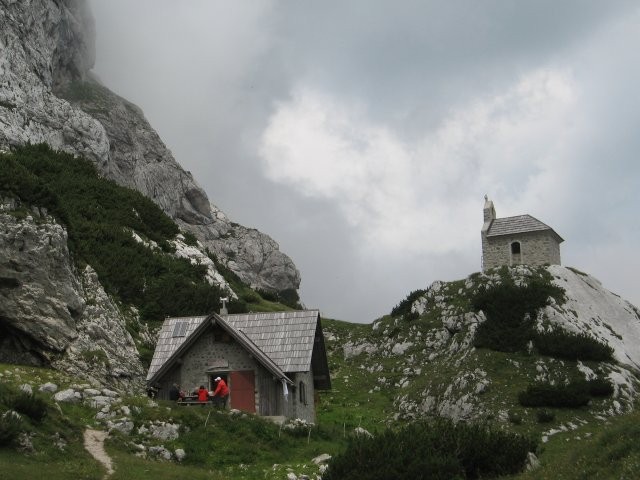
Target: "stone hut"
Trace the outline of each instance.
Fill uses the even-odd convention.
[[[203,385],[211,391],[216,377],[224,378],[230,389],[229,404],[231,408],[270,417],[299,418],[314,423],[318,390],[329,390],[331,386],[324,339],[318,310],[212,315],[195,317],[167,318],[162,327],[147,377],[147,384],[157,389],[158,398],[167,400],[170,387],[174,382],[189,392]]]
[[[497,218],[493,202],[485,195],[484,213],[484,223],[481,231],[482,245],[482,271],[504,265],[509,266],[521,264],[536,266],[551,264],[561,265],[560,250],[560,243],[564,241],[551,227],[529,215],[524,215],[502,218]]]

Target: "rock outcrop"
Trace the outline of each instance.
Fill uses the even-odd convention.
[[[206,194],[189,173],[180,166],[147,121],[139,108],[108,90],[90,73],[94,60],[94,23],[86,2],[82,0],[37,0],[26,2],[0,0],[0,149],[7,150],[16,145],[45,142],[56,149],[83,156],[94,161],[102,174],[122,185],[136,189],[153,200],[185,230],[192,232],[218,259],[252,287],[272,291],[299,288],[300,275],[290,258],[283,254],[275,241],[263,233],[231,222],[224,213],[210,203]]]
[[[22,218],[15,214],[17,205],[5,199],[0,210],[0,340],[0,362],[54,366],[90,381],[135,391],[142,389],[143,368],[134,342],[126,327],[127,319],[101,286],[94,271],[88,266],[81,272],[77,272],[69,256],[66,230],[45,213],[36,208]],[[129,322],[137,321],[135,313],[131,312]]]
[[[50,363],[53,357],[63,353],[66,348],[77,336],[76,321],[83,313],[85,306],[80,283],[73,271],[67,247],[67,235],[64,228],[35,211],[22,220],[0,210],[0,316],[2,320],[0,326],[4,331],[0,341],[0,361],[42,365]],[[14,206],[5,200],[4,204],[9,210]]]

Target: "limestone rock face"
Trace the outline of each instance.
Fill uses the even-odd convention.
[[[0,148],[5,149],[28,142],[35,143],[45,142],[57,149],[76,154],[82,154],[95,161],[108,162],[109,142],[104,129],[98,121],[53,94],[52,90],[55,85],[67,82],[72,78],[81,79],[93,62],[93,27],[86,5],[78,1],[57,2],[42,0],[23,2],[0,0]]]
[[[58,224],[43,220],[42,216],[35,213],[21,220],[0,211],[0,328],[5,334],[0,337],[0,361],[15,363],[17,359],[29,364],[47,364],[54,355],[63,353],[67,345],[77,337],[75,323],[85,309],[85,303],[80,292],[80,285],[73,272],[69,259],[66,231]]]
[[[189,173],[180,166],[147,121],[139,108],[111,92],[91,75],[94,59],[94,24],[86,2],[82,0],[36,0],[25,2],[0,0],[0,149],[7,150],[16,145],[44,142],[59,150],[81,155],[94,161],[102,174],[122,185],[136,189],[153,200],[184,229],[192,232],[203,244],[244,281],[254,287],[273,291],[299,288],[300,275],[290,258],[281,252],[276,242],[267,235],[231,222],[219,209],[210,203],[206,194]]]
[[[116,386],[130,390],[141,389],[144,370],[140,362],[135,343],[126,329],[126,319],[101,286],[94,271],[88,265],[80,276],[75,271],[68,252],[66,231],[49,216],[37,210],[21,219],[7,212],[15,209],[15,204],[5,200],[0,211],[0,356],[1,362],[54,366],[91,381]]]
[[[142,391],[145,370],[140,361],[136,344],[126,328],[127,320],[111,297],[107,295],[99,281],[96,272],[88,265],[81,274],[81,291],[85,304],[85,308],[75,324],[76,336],[69,344],[63,356],[52,363],[54,367],[88,380],[97,380],[101,383],[131,391]],[[136,322],[137,318],[128,320]]]

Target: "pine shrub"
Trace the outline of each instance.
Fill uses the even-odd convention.
[[[587,387],[590,395],[594,397],[607,397],[611,396],[614,392],[614,388],[613,384],[609,381],[605,379],[600,378],[597,378],[586,381]]]
[[[0,418],[0,446],[5,446],[10,444],[17,438],[21,431],[23,423],[19,415],[15,411],[9,410],[4,413]]]
[[[515,285],[508,277],[502,283],[491,288],[480,288],[471,301],[472,308],[476,311],[482,310],[485,314],[487,320],[478,326],[474,340],[474,346],[510,353],[522,351],[526,351],[529,342],[534,334],[534,324],[538,310],[549,304],[549,298],[563,299],[564,292],[561,288],[554,285],[546,278],[531,278],[526,286]]]
[[[18,412],[27,416],[32,420],[39,423],[44,419],[47,414],[47,402],[39,396],[24,392],[22,392],[16,396],[13,401],[13,408]]]
[[[533,385],[529,385],[525,391],[519,393],[518,398],[520,404],[525,407],[545,407],[568,408],[577,408],[585,405],[589,402],[590,397],[586,382],[576,382],[565,385],[553,385],[546,383],[538,383]]]
[[[613,357],[613,348],[606,344],[584,333],[577,334],[558,329],[551,332],[536,333],[534,337],[534,342],[536,347],[541,354],[568,360],[597,361],[611,361]]]
[[[428,291],[423,289],[420,289],[413,291],[403,300],[399,304],[392,308],[391,312],[391,316],[394,317],[405,316],[403,317],[409,320],[417,319],[417,315],[412,315],[411,308],[413,304],[417,299],[425,294]]]
[[[552,422],[555,418],[555,414],[551,411],[547,409],[541,409],[536,411],[536,416],[538,423],[547,423]]]
[[[445,419],[439,419],[433,422],[418,422],[397,430],[388,429],[372,438],[359,437],[352,439],[344,453],[335,456],[330,462],[328,471],[323,475],[323,480],[388,479],[402,478],[431,479],[466,479],[489,478],[516,473],[522,470],[529,451],[535,450],[535,442],[513,433],[492,429],[485,425],[475,424],[455,423]]]
[[[292,288],[284,289],[278,292],[278,298],[279,302],[285,305],[295,309],[300,309],[301,307],[299,302],[300,298],[296,290]]]

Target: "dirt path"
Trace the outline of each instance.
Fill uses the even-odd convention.
[[[111,459],[104,448],[104,439],[108,436],[108,432],[98,430],[86,429],[84,433],[84,445],[87,451],[106,468],[107,472],[104,478],[108,478],[114,472]]]

